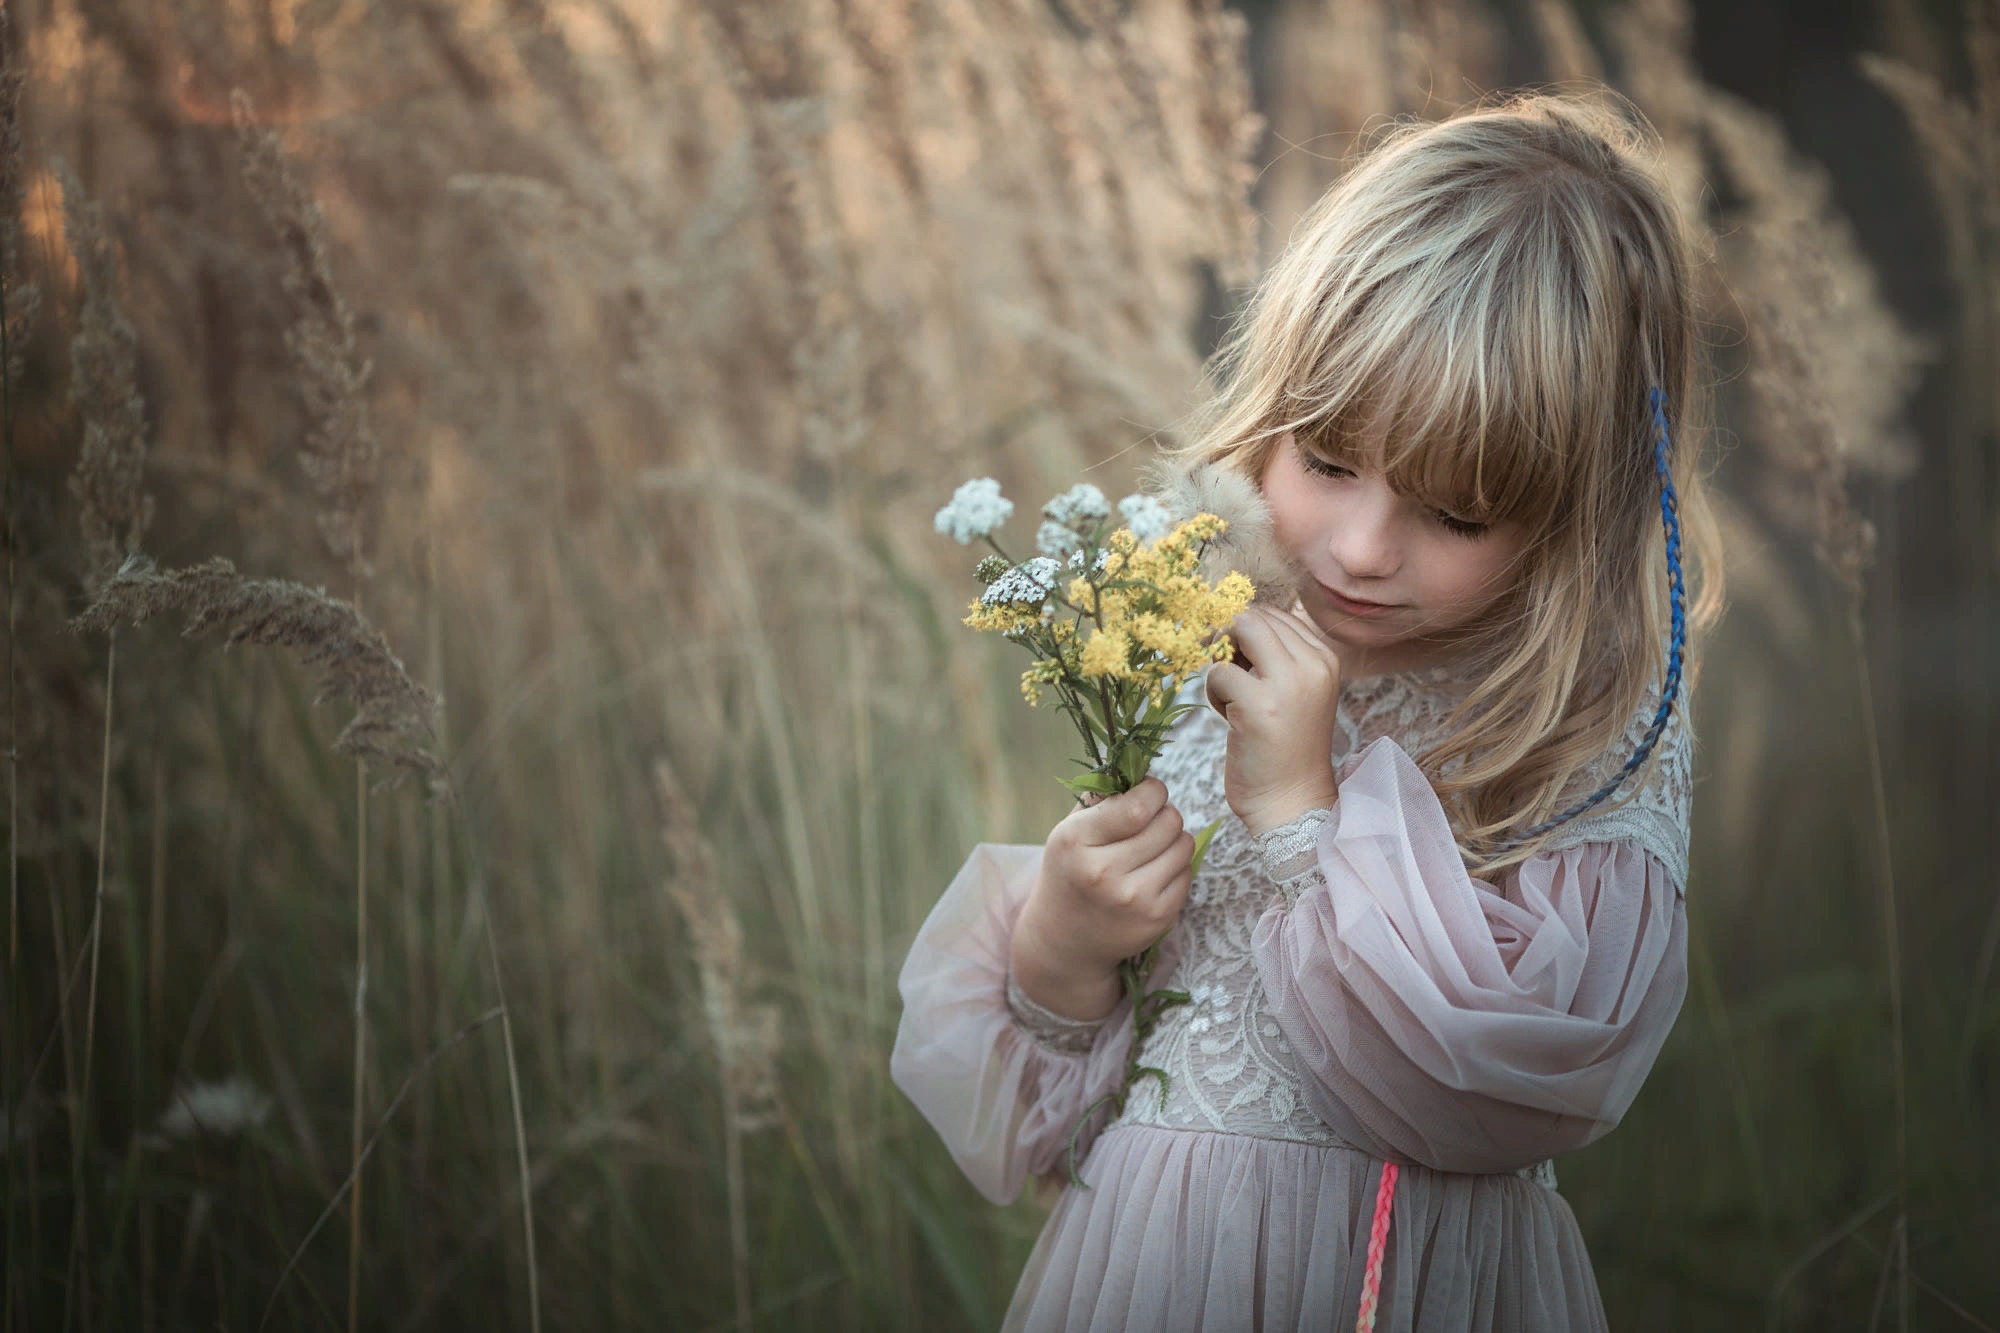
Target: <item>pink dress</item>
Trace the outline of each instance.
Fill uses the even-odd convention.
[[[1435,794],[1411,759],[1467,684],[1443,668],[1348,683],[1333,754],[1341,788],[1336,805],[1253,840],[1223,799],[1226,723],[1205,707],[1183,718],[1153,768],[1192,830],[1225,815],[1151,983],[1189,991],[1193,1002],[1166,1011],[1141,1054],[1172,1077],[1139,1083],[1114,1121],[1100,1110],[1079,1140],[1084,1190],[1065,1185],[1022,1274],[1003,1327],[1010,1330],[1335,1330],[1355,1327],[1373,1202],[1383,1160],[1400,1162],[1376,1325],[1377,1330],[1587,1330],[1606,1326],[1589,1258],[1548,1159],[1606,1134],[1626,1111],[1670,1030],[1686,990],[1685,884],[1691,743],[1678,712],[1660,741],[1660,759],[1635,799],[1570,821],[1551,848],[1488,883],[1468,877]],[[1010,1203],[1031,1175],[1060,1181],[1066,1140],[1081,1111],[1121,1080],[1130,1041],[1128,1003],[1097,1024],[1067,1021],[1033,1004],[1009,977],[1010,930],[1038,874],[1041,846],[978,844],[920,930],[899,979],[905,1004],[891,1071],[986,1198]],[[1577,779],[1585,794],[1623,763],[1657,707],[1657,697],[1632,719],[1628,743]],[[1202,699],[1198,678],[1179,697]]]

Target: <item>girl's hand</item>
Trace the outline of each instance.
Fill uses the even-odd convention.
[[[1310,809],[1332,806],[1338,792],[1330,758],[1342,668],[1332,644],[1304,617],[1253,606],[1237,617],[1228,630],[1244,665],[1221,662],[1208,669],[1207,700],[1229,723],[1225,769],[1225,799],[1253,836],[1286,823]]]
[[[1138,954],[1173,927],[1191,886],[1194,843],[1160,779],[1149,777],[1132,789],[1070,812],[1052,831],[1046,842],[1039,878],[1015,925],[1011,954],[1017,982],[1032,999],[1064,1017],[1093,1020],[1111,1012],[1121,994],[1117,971],[1120,961]]]

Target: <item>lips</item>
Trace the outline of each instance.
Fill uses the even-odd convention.
[[[1396,604],[1387,604],[1349,597],[1323,584],[1319,584],[1336,606],[1353,614],[1370,615],[1382,613],[1396,608]]]

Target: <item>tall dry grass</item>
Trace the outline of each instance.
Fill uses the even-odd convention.
[[[1276,5],[1255,47],[1242,17],[1215,3],[952,0],[390,7],[9,3],[25,147],[1,158],[0,287],[9,560],[10,929],[5,1056],[7,1327],[435,1326],[936,1328],[994,1326],[1041,1215],[983,1205],[886,1077],[897,967],[914,928],[973,841],[1039,839],[1062,812],[1060,728],[1023,725],[1007,659],[955,625],[969,586],[928,517],[965,475],[994,475],[1018,498],[1088,477],[1121,487],[1181,413],[1215,324],[1372,117],[1441,112],[1498,82],[1503,54],[1529,44],[1549,78],[1611,77],[1667,135],[1678,190],[1711,233],[1707,313],[1736,439],[1722,472],[1739,601],[1700,700],[1692,1001],[1629,1123],[1564,1168],[1616,1327],[1849,1326],[1879,1301],[1916,1326],[2000,1319],[1991,1273],[1994,1091],[1993,897],[1951,833],[1991,767],[1914,743],[1899,528],[1882,520],[1939,465],[1953,471],[1954,594],[1970,609],[1993,597],[1991,212],[1993,59],[1960,89],[1906,14],[1878,74],[1910,111],[1965,304],[1948,348],[1903,326],[1827,181],[1768,117],[1704,81],[1678,0],[1588,9],[1335,1]],[[71,491],[92,420],[125,422],[156,505],[146,562],[97,562]],[[245,1075],[272,1109],[231,1132],[166,1133],[179,1087]],[[131,392],[70,369],[94,290],[115,290],[132,335]],[[1905,404],[1924,373],[1957,377],[1949,442],[1913,430]],[[170,609],[249,653],[135,623]],[[84,193],[104,206],[102,244],[61,219]],[[425,780],[370,793],[362,760]],[[1979,0],[1971,48],[1992,51],[1991,3]],[[91,263],[116,252],[119,281],[92,289]],[[1968,684],[1959,717],[1992,716]]]

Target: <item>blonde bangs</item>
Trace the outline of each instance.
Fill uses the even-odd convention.
[[[1333,406],[1295,428],[1298,443],[1326,461],[1358,471],[1381,471],[1394,491],[1462,519],[1481,523],[1519,519],[1533,531],[1544,529],[1564,506],[1562,452],[1543,427],[1492,390],[1494,385],[1515,382],[1516,367],[1478,364],[1471,356],[1440,357],[1435,372],[1423,366],[1418,374],[1385,358],[1347,363],[1358,383]],[[1488,357],[1495,349],[1479,348],[1476,354]]]

